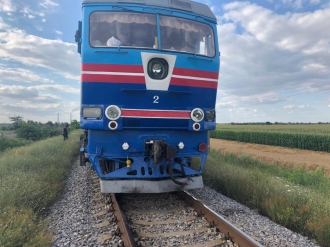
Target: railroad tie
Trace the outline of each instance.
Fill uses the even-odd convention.
[[[157,225],[174,224],[183,223],[195,220],[198,217],[194,216],[190,216],[190,217],[179,219],[174,220],[158,221],[132,221],[133,224],[148,226],[153,225]]]
[[[138,237],[152,238],[163,237],[170,237],[183,236],[193,234],[197,234],[205,232],[207,232],[209,228],[205,227],[201,227],[201,228],[194,230],[185,231],[181,231],[165,233],[155,233],[157,234],[149,233],[145,233],[139,232],[137,233]]]
[[[185,210],[185,208],[184,207],[180,207],[178,208],[171,209],[165,210],[144,210],[146,211],[138,210],[129,210],[124,213],[128,214],[163,214],[176,212],[180,210]]]

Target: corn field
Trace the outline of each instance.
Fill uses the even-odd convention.
[[[239,128],[234,128],[230,129],[230,125],[221,127],[217,127],[217,130],[211,131],[210,137],[212,138],[251,143],[278,146],[290,148],[294,148],[317,151],[330,152],[330,125],[326,125],[328,127],[321,130],[315,127],[315,132],[310,128],[307,132],[306,130],[297,128],[296,130],[292,128],[290,131],[279,129],[273,130],[265,128],[259,131],[253,127],[249,130],[249,127]]]

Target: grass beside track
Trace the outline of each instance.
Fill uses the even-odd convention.
[[[65,188],[65,184],[73,163],[79,153],[79,147],[78,143],[81,130],[77,130],[70,133],[68,141],[63,141],[63,137],[59,136],[36,142],[28,146],[8,150],[1,153],[0,164],[0,247],[26,247],[39,246],[37,247],[49,246],[51,237],[47,230],[46,222],[44,218],[49,209],[57,200]]]
[[[208,157],[203,176],[205,184],[226,195],[254,209],[278,223],[317,241],[320,245],[330,247],[330,180],[324,176],[322,169],[318,168],[316,171],[310,172],[303,170],[303,168],[296,170],[271,165],[250,157],[233,154],[223,154],[213,150]]]

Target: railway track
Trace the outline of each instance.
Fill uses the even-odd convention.
[[[99,244],[106,246],[131,247],[166,246],[199,247],[213,247],[218,246],[225,247],[233,246],[248,247],[263,246],[248,236],[222,217],[197,200],[185,191],[173,193],[153,194],[100,194],[99,190],[97,177],[95,177],[95,196],[93,202],[94,207],[93,213],[98,222],[97,228],[99,232],[98,239]]]

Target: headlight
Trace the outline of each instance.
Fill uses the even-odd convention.
[[[198,108],[195,108],[191,113],[191,118],[194,122],[198,122],[202,121],[204,117],[204,113],[202,109]]]
[[[110,105],[106,110],[105,113],[108,119],[113,120],[117,120],[121,115],[121,111],[119,107],[114,105]]]
[[[82,112],[83,118],[100,118],[102,114],[102,111],[100,107],[86,107],[82,109]]]
[[[168,70],[169,66],[166,60],[162,58],[153,58],[149,61],[148,66],[148,74],[151,79],[160,80],[164,79],[166,78],[168,74]]]

